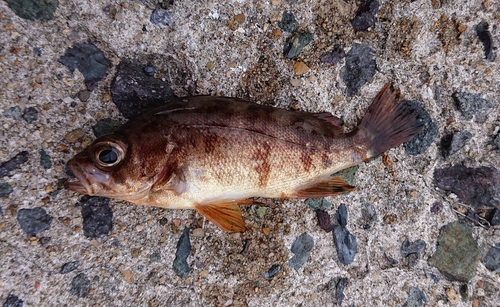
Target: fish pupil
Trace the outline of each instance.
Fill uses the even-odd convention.
[[[101,162],[107,164],[111,164],[115,163],[118,159],[118,156],[116,152],[110,149],[104,149],[106,150],[102,150],[99,154],[98,157]]]

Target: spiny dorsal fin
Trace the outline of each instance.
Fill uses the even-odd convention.
[[[245,224],[237,201],[220,201],[207,204],[197,204],[195,207],[200,213],[213,223],[224,231],[245,232]],[[246,202],[242,200],[242,204],[246,204]]]
[[[334,196],[340,194],[350,192],[356,188],[346,183],[342,178],[338,177],[332,177],[327,180],[319,182],[304,188],[295,192],[295,198],[319,198],[329,196]]]

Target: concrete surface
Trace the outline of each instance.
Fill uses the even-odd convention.
[[[368,31],[355,33],[349,21],[358,7],[355,1],[277,0],[178,0],[169,9],[173,19],[170,26],[154,26],[149,20],[153,7],[138,1],[91,0],[87,1],[61,0],[52,20],[43,22],[21,19],[9,9],[6,2],[0,0],[0,113],[12,107],[36,107],[39,119],[31,122],[1,115],[0,162],[7,161],[24,149],[29,152],[29,161],[0,181],[10,183],[14,190],[8,197],[0,198],[0,303],[12,294],[23,300],[26,306],[332,306],[336,292],[326,285],[333,277],[347,277],[342,306],[402,306],[406,301],[410,287],[419,287],[427,298],[426,306],[500,306],[500,277],[479,263],[474,277],[467,285],[468,293],[465,301],[452,295],[463,283],[448,281],[426,261],[434,252],[440,227],[460,218],[452,209],[462,206],[457,198],[435,188],[432,182],[434,169],[460,163],[470,167],[500,165],[500,153],[490,141],[500,126],[500,81],[499,56],[492,62],[486,61],[474,28],[482,19],[489,22],[495,48],[500,45],[500,1],[476,1],[430,1],[382,1],[376,25]],[[338,262],[331,234],[317,227],[315,213],[301,201],[268,200],[269,210],[263,221],[251,221],[246,213],[248,232],[241,234],[225,234],[193,211],[177,211],[135,206],[113,200],[113,230],[107,237],[90,239],[83,236],[81,210],[75,206],[81,196],[61,188],[60,180],[65,179],[65,162],[94,138],[91,127],[101,118],[123,119],[110,99],[109,86],[121,58],[141,58],[153,53],[159,63],[163,57],[185,64],[191,84],[173,84],[177,95],[200,94],[235,96],[262,103],[314,112],[327,111],[343,116],[347,126],[352,128],[362,116],[371,99],[386,82],[394,82],[406,98],[419,101],[439,126],[439,135],[424,154],[409,157],[401,146],[387,152],[390,164],[377,159],[360,166],[357,175],[357,190],[347,195],[329,199],[334,205],[331,214],[341,202],[347,205],[349,215],[348,228],[357,237],[358,251],[353,264],[345,266]],[[369,44],[374,49],[377,70],[373,78],[353,97],[346,97],[344,84],[338,75],[345,60],[333,67],[319,62],[318,57],[338,43],[348,51],[354,42]],[[75,96],[86,87],[78,70],[72,73],[58,61],[68,46],[87,41],[98,46],[113,63],[107,75],[92,92],[86,103]],[[290,33],[275,31],[284,11],[293,12],[302,29],[312,32],[315,37],[295,61],[283,58],[282,48]],[[455,107],[452,94],[458,91],[477,93],[496,104],[483,124],[464,119]],[[22,231],[16,219],[17,209],[43,207],[53,218],[50,228],[33,237]],[[192,270],[188,277],[180,278],[171,270],[177,243],[185,225],[203,229],[191,237],[192,250],[188,260]],[[293,241],[305,231],[314,238],[314,246],[308,261],[297,272],[288,266]],[[467,129],[473,136],[461,151],[444,160],[438,142],[447,132]],[[415,267],[407,267],[399,250],[405,237],[412,241],[423,239],[428,245]],[[500,241],[500,229],[475,226],[473,232],[483,256],[489,247]],[[368,231],[360,225],[362,202],[374,204],[378,219]],[[79,297],[70,291],[72,280],[82,272],[90,281],[90,291],[86,297]],[[39,162],[42,147],[51,158],[52,167],[46,171]],[[272,280],[266,280],[263,274],[275,263],[283,268]],[[301,60],[310,68],[304,75],[294,75],[294,63]],[[60,273],[63,263],[79,261],[78,269],[65,274]],[[84,130],[84,135],[76,140],[64,137],[76,129]],[[432,214],[429,207],[436,202],[443,202],[440,214]],[[235,26],[233,21],[236,14],[243,14],[246,21]],[[251,239],[248,252],[240,254],[246,239]],[[399,261],[392,266],[385,255]],[[41,56],[33,52],[34,46],[42,49]],[[436,283],[428,273],[440,277]]]

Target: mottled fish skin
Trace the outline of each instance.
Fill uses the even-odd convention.
[[[67,163],[78,179],[76,182],[68,182],[66,187],[84,194],[96,195],[125,200],[140,205],[149,205],[167,208],[196,209],[224,230],[244,231],[244,225],[237,205],[251,203],[247,199],[253,197],[280,198],[295,198],[329,196],[349,191],[353,189],[338,178],[332,179],[331,174],[366,160],[413,137],[421,128],[413,114],[397,103],[398,92],[393,92],[390,85],[386,85],[375,99],[360,127],[349,134],[344,134],[341,120],[328,113],[311,113],[284,110],[256,104],[233,98],[197,96],[178,99],[166,105],[141,114],[113,133],[96,139],[88,148]],[[117,161],[108,165],[99,160],[99,152],[108,153],[110,150],[117,153]],[[396,121],[396,130],[390,126],[392,120]]]

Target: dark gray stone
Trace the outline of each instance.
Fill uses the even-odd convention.
[[[189,229],[190,228],[186,227],[181,235],[177,244],[176,256],[173,262],[173,269],[176,275],[182,278],[184,278],[188,276],[191,270],[187,262],[187,259],[191,251],[191,246],[189,233]]]
[[[401,250],[401,255],[404,259],[405,258],[412,254],[417,254],[419,258],[423,253],[425,250],[426,244],[424,240],[419,239],[411,243],[408,239],[404,239],[406,240],[402,243]]]
[[[376,23],[376,15],[378,12],[380,5],[378,1],[374,0],[367,0],[361,4],[358,8],[356,12],[355,17],[351,20],[351,24],[355,32],[356,31],[365,31]]]
[[[89,278],[83,273],[79,274],[73,278],[69,292],[73,295],[78,296],[76,297],[84,298],[88,296],[90,289],[91,283]]]
[[[362,86],[371,80],[376,70],[376,62],[373,58],[375,53],[373,49],[367,45],[355,43],[353,43],[352,47],[346,56],[345,63],[341,70],[340,75],[346,86],[347,96],[354,96]]]
[[[54,18],[53,14],[57,8],[58,4],[58,0],[5,0],[12,11],[18,16],[24,19],[46,21],[50,20]]]
[[[476,122],[481,123],[485,122],[490,109],[494,107],[494,103],[490,102],[491,101],[485,99],[479,94],[470,93],[464,92],[457,92],[452,95],[455,101],[457,109],[460,111],[466,120],[471,120],[473,117]]]
[[[434,174],[434,185],[441,189],[455,193],[462,202],[474,208],[493,207],[500,208],[500,171],[491,167],[468,168],[458,164],[451,167],[440,169],[435,169]]]
[[[364,202],[363,204],[362,202],[361,213],[361,219],[359,223],[360,224],[362,228],[367,230],[371,228],[373,224],[373,223],[377,221],[377,215],[375,209],[375,208],[372,204]]]
[[[490,224],[491,223],[492,226],[496,226],[500,225],[500,209],[495,209],[495,213],[494,211]]]
[[[117,129],[122,126],[122,122],[108,118],[107,118],[99,120],[94,126],[93,124],[92,129],[96,137],[99,137],[103,135],[111,133]]]
[[[125,118],[130,118],[144,111],[153,107],[159,106],[169,101],[173,98],[173,91],[169,83],[145,74],[141,63],[129,60],[123,60],[118,67],[117,72],[111,86],[111,93],[113,101]]]
[[[425,295],[423,291],[416,287],[410,287],[408,291],[408,298],[406,302],[401,306],[406,307],[419,307],[423,305],[427,300]]]
[[[59,62],[68,67],[72,73],[76,68],[80,71],[84,77],[87,90],[91,91],[96,87],[98,82],[106,76],[107,71],[110,66],[110,62],[99,48],[93,44],[81,43],[83,44],[75,44],[73,48],[68,48],[65,53],[59,60]]]
[[[149,259],[150,263],[157,262],[161,260],[161,253],[158,251],[154,252],[149,256]]]
[[[0,178],[6,176],[10,175],[10,172],[17,169],[23,164],[28,161],[29,154],[28,151],[22,151],[15,156],[11,159],[1,164],[0,165]]]
[[[347,278],[335,277],[328,282],[327,288],[329,290],[335,290],[335,298],[334,302],[337,306],[341,306],[342,302],[345,297],[344,293],[343,292],[347,283]]]
[[[271,267],[268,271],[264,273],[264,278],[268,279],[272,279],[281,269],[281,266],[279,264],[275,264],[271,266]]]
[[[477,25],[475,26],[476,34],[483,45],[484,55],[485,53],[485,59],[488,61],[493,62],[495,57],[493,51],[493,41],[492,36],[489,30],[489,25],[486,21],[482,21]]]
[[[338,257],[340,262],[346,265],[350,264],[353,262],[355,254],[357,253],[357,242],[355,236],[349,232],[347,228],[346,228],[348,216],[347,210],[345,205],[341,204],[337,211],[334,215],[333,228],[333,236],[336,249]]]
[[[0,197],[6,197],[13,192],[13,189],[9,183],[0,183]]]
[[[435,253],[428,261],[429,265],[436,267],[448,280],[453,281],[468,282],[475,274],[476,267],[479,260],[479,250],[476,242],[472,235],[472,228],[459,222],[453,222],[446,225],[441,228],[437,243],[437,248]]]
[[[50,157],[45,151],[43,148],[40,151],[40,165],[45,169],[49,169],[52,167],[52,163]]]
[[[302,233],[293,243],[291,247],[291,250],[294,255],[288,262],[289,266],[298,271],[305,263],[308,259],[311,251],[314,245],[314,240],[310,235],[306,233]]]
[[[83,229],[85,237],[92,238],[103,237],[107,236],[112,229],[113,212],[110,206],[110,198],[87,196],[83,196],[80,201],[81,211],[83,222]]]
[[[493,143],[496,145],[499,150],[500,150],[500,132],[494,139]]]
[[[296,20],[294,14],[286,11],[282,14],[281,22],[280,20],[279,25],[278,23],[279,28],[285,32],[289,32],[291,33],[295,31],[298,28],[299,24]]]
[[[150,22],[156,25],[169,26],[171,25],[172,21],[172,17],[170,13],[166,10],[159,8],[157,8],[152,11],[150,18]]]
[[[496,273],[500,274],[500,241],[490,248],[485,256],[482,261],[487,269]]]
[[[323,54],[319,57],[320,62],[334,66],[335,65],[339,63],[341,59],[345,57],[345,53],[343,49],[340,45],[335,45],[332,51],[327,52]]]
[[[155,67],[151,65],[146,65],[143,70],[144,70],[144,73],[148,76],[154,76],[156,71]]]
[[[3,305],[3,307],[22,307],[23,305],[23,300],[22,300],[18,297],[16,295],[10,294],[7,298]]]
[[[79,91],[77,95],[78,99],[82,102],[87,102],[89,100],[91,92],[85,89],[86,90],[83,90]]]
[[[61,274],[65,274],[73,271],[77,269],[80,264],[80,262],[78,261],[71,261],[73,262],[68,262],[62,265],[60,272]]]
[[[284,57],[290,59],[296,59],[306,45],[307,46],[313,39],[313,35],[308,32],[300,32],[298,33],[294,33],[291,37],[287,39],[284,45],[283,51]]]
[[[29,107],[24,110],[22,117],[26,122],[30,124],[34,122],[34,121],[38,119],[38,112],[36,108],[33,107]]]
[[[421,132],[409,141],[404,143],[405,152],[409,155],[415,156],[424,153],[432,144],[434,140],[437,136],[439,131],[437,125],[432,119],[429,114],[421,105],[418,101],[407,100],[403,102],[408,106],[408,108],[417,114],[417,118],[423,125]]]
[[[472,137],[471,133],[465,130],[461,131],[447,135],[443,138],[441,142],[441,146],[443,157],[447,158],[448,157],[460,151]]]
[[[20,225],[21,229],[28,234],[34,236],[41,232],[50,228],[52,217],[46,212],[44,208],[38,207],[31,209],[22,209],[18,210],[17,215],[17,220]]]
[[[3,115],[7,117],[11,117],[17,120],[21,118],[21,110],[19,106],[15,106],[8,109],[3,112]]]

